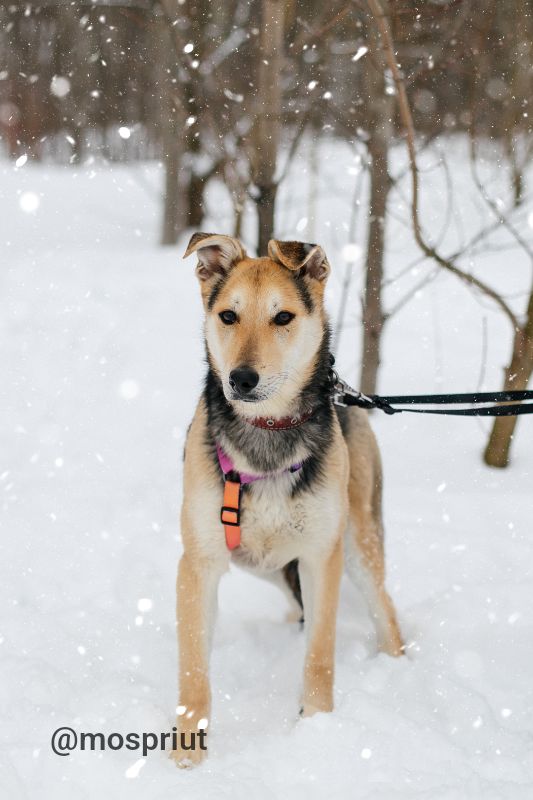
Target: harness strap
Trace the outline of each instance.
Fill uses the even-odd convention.
[[[226,545],[230,551],[240,546],[241,536],[240,519],[242,484],[232,480],[225,479],[223,501],[220,518],[224,526]]]
[[[303,465],[302,461],[278,472],[259,474],[250,474],[242,472],[237,472],[231,459],[217,442],[216,447],[219,464],[224,477],[224,486],[223,503],[221,510],[220,518],[224,528],[226,544],[229,550],[237,548],[241,542],[241,529],[240,525],[242,486],[261,480],[278,476],[287,473],[292,474],[299,471]]]

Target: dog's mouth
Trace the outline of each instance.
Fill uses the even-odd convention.
[[[259,404],[269,400],[276,394],[271,389],[269,390],[264,386],[255,388],[244,391],[236,386],[232,386],[229,382],[224,384],[224,393],[227,400],[234,403],[253,404]]]
[[[251,392],[247,393],[242,393],[234,389],[230,389],[228,394],[226,395],[228,400],[235,402],[235,401],[247,403],[259,403],[264,401],[268,399],[268,397],[262,393]]]

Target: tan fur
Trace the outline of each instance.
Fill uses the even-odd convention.
[[[310,716],[319,711],[327,712],[333,709],[334,652],[335,648],[335,625],[331,622],[336,619],[340,581],[343,561],[342,554],[342,530],[339,530],[339,536],[329,557],[318,565],[313,575],[308,575],[308,567],[304,563],[301,573],[303,585],[308,580],[312,580],[313,602],[314,608],[312,614],[308,648],[305,661],[302,704],[303,716]]]
[[[384,538],[381,511],[381,491],[382,477],[381,462],[377,442],[368,422],[367,412],[360,409],[352,409],[348,412],[350,421],[346,438],[350,462],[349,497],[349,525],[346,545],[348,569],[352,568],[354,581],[362,589],[376,622],[380,649],[394,656],[400,655],[404,649],[393,605],[385,588]]]
[[[274,576],[292,559],[298,559],[304,607],[307,639],[302,698],[303,715],[333,709],[335,627],[344,542],[348,571],[362,578],[363,590],[376,620],[381,647],[394,656],[403,651],[394,609],[384,587],[384,560],[381,515],[381,471],[378,448],[364,411],[347,411],[346,431],[342,432],[338,419],[334,419],[333,444],[327,453],[323,478],[311,492],[292,497],[290,489],[295,477],[287,472],[253,484],[242,500],[241,546],[229,554],[219,519],[222,494],[220,474],[205,443],[207,439],[207,416],[203,398],[198,404],[186,443],[182,521],[183,555],[179,564],[177,588],[180,665],[180,712],[177,723],[182,732],[196,732],[199,721],[210,716],[209,654],[219,580],[231,560],[252,571]],[[273,258],[249,259],[238,241],[210,234],[197,234],[186,252],[199,251],[199,275],[206,314],[206,334],[211,362],[226,392],[227,375],[239,364],[250,364],[261,374],[265,395],[259,403],[232,402],[238,414],[253,416],[271,415],[281,417],[296,413],[299,392],[311,376],[325,321],[323,302],[325,257],[320,247],[305,248],[304,259],[310,252],[308,285],[317,309],[307,314],[300,295],[279,256],[299,258],[297,243],[270,243],[269,252]],[[224,440],[220,442],[240,472],[253,472],[244,455]],[[206,753],[199,750],[173,753],[180,767],[199,762]],[[273,315],[282,310],[297,314],[289,328],[279,328],[272,324]],[[219,322],[220,310],[231,309],[239,313],[239,324],[226,327]],[[226,279],[210,311],[207,306],[213,288],[223,270]]]

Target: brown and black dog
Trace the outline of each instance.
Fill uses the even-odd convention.
[[[304,609],[307,641],[301,703],[303,716],[332,710],[336,613],[343,564],[365,596],[376,625],[380,649],[397,656],[404,651],[395,612],[384,585],[384,557],[381,506],[381,468],[378,448],[364,409],[338,409],[332,404],[328,322],[322,298],[330,267],[321,246],[271,240],[268,257],[249,258],[240,242],[228,236],[198,233],[192,237],[184,257],[197,253],[197,270],[205,312],[205,333],[208,368],[206,383],[189,431],[185,450],[183,503],[181,523],[184,551],[178,569],[177,592],[180,696],[177,725],[186,736],[207,726],[210,714],[209,654],[216,609],[218,582],[231,561],[277,582],[291,598],[298,617]],[[239,485],[240,510],[228,509],[220,515],[226,502],[225,479]],[[201,761],[203,749],[174,751],[173,756],[182,767]]]

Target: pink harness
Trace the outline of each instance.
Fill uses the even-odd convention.
[[[224,497],[221,512],[221,521],[224,527],[226,542],[228,549],[232,550],[240,545],[241,538],[240,519],[242,486],[263,479],[286,473],[293,473],[302,469],[303,463],[299,462],[283,470],[257,475],[237,472],[231,459],[217,442],[216,448],[220,467],[224,477]]]
[[[238,473],[235,469],[234,465],[229,455],[225,453],[218,442],[216,446],[219,465],[225,477],[231,471],[239,476],[239,483],[242,485],[249,484],[259,480],[283,474],[287,472],[292,473],[299,471],[303,467],[303,462],[299,462],[283,470],[261,474]]]

